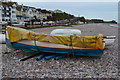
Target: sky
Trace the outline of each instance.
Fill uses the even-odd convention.
[[[105,20],[111,20],[114,19],[114,20],[119,20],[117,19],[117,5],[115,6],[113,3],[111,6],[110,5],[106,5],[106,3],[105,3],[105,5],[102,4],[102,5],[98,5],[95,3],[94,5],[84,5],[84,4],[81,4],[79,3],[78,5],[77,3],[73,4],[73,2],[107,2],[108,4],[109,2],[116,2],[116,4],[117,4],[117,2],[119,2],[119,0],[11,0],[12,1],[18,2],[19,4],[23,4],[27,6],[37,7],[36,8],[48,9],[47,10],[55,10],[55,9],[59,9],[66,12],[72,14],[76,16],[77,15],[78,16],[79,13],[81,16],[85,16],[86,18],[94,18],[95,17],[95,18],[101,18]],[[64,4],[66,4],[66,5],[63,5],[63,3],[62,3],[62,6],[61,6],[61,3],[58,4],[58,2],[72,2],[72,4],[71,3],[64,3]],[[49,3],[49,2],[57,2],[57,4],[54,3]],[[48,2],[48,3],[41,3],[41,2]],[[34,2],[37,2],[37,3],[34,3]],[[84,6],[87,6],[84,8]],[[89,6],[91,6],[89,7]],[[90,11],[88,12],[88,11]],[[71,4],[71,5],[70,4]],[[79,6],[79,7],[78,7]],[[89,13],[89,14],[88,14]]]
[[[11,0],[9,1],[22,2],[119,2],[120,0]]]

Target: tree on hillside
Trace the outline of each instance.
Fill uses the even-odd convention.
[[[73,15],[69,14],[68,14],[64,12],[65,13],[53,13],[52,16],[47,17],[48,20],[54,21],[58,21],[68,19],[68,20],[74,17]]]
[[[113,23],[117,24],[118,23],[114,20],[112,20],[111,23]]]
[[[79,20],[85,24],[86,20],[83,16],[78,18],[80,19]]]

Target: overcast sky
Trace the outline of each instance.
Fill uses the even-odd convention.
[[[41,2],[119,2],[120,0],[11,0],[9,1],[14,1],[20,3],[18,4],[23,4],[27,6],[30,6],[38,8],[46,9],[50,10],[55,9],[59,9],[63,11],[67,12],[76,16],[77,14],[77,17],[79,13],[87,18],[101,18],[105,20],[113,20],[113,19],[117,21],[117,6],[116,8],[117,4],[118,3],[114,3],[116,6],[113,6],[113,4],[110,6],[106,5],[102,6],[104,5],[96,5],[98,4],[94,5],[85,5],[88,6],[94,6],[92,7],[85,7],[85,9],[83,9],[84,7],[82,6],[83,4],[80,6],[80,4],[78,9],[78,5],[76,3],[74,4],[72,3],[72,5],[70,5],[71,3],[70,3],[66,5],[65,4],[67,3],[62,4],[62,5],[61,7],[61,3],[58,4],[60,5],[53,3],[54,4],[50,3],[51,4],[47,3],[43,3]],[[38,3],[31,3],[33,2],[40,2]],[[86,11],[90,11],[91,12],[86,12]],[[100,6],[102,7],[99,7]]]
[[[120,0],[11,0],[9,1],[22,2],[119,2]]]

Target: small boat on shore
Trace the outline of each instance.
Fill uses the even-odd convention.
[[[54,35],[81,35],[81,31],[78,29],[55,29],[49,34]]]
[[[119,25],[117,24],[110,24],[111,27],[119,27]]]
[[[109,37],[105,37],[101,34],[97,35],[98,36],[87,36],[71,35],[62,35],[64,36],[58,35],[51,35],[36,33],[32,31],[27,30],[20,28],[13,27],[9,26],[7,26],[7,42],[6,42],[9,47],[21,50],[32,51],[48,52],[52,54],[52,53],[61,54],[77,55],[86,56],[102,56],[105,48],[105,43],[104,38],[111,38]]]

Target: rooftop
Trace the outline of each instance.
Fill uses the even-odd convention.
[[[18,3],[16,2],[3,2],[1,3],[9,6],[13,6],[11,5]]]

